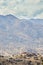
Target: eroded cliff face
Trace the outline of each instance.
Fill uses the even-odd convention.
[[[12,57],[2,56],[0,54],[0,65],[43,65],[43,57],[39,54],[31,53],[23,52],[23,53],[16,55],[12,55]]]

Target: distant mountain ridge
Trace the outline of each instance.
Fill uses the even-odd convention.
[[[42,48],[43,49],[43,19],[20,19],[16,17],[13,15],[10,14],[9,15],[5,15],[5,16],[4,15],[0,15],[0,49],[2,49],[2,52],[4,50],[7,51],[8,53],[12,53],[12,51],[13,51],[13,53],[18,53],[23,51],[27,51],[27,49],[33,49],[38,51],[37,49]],[[43,51],[41,53],[42,53]],[[14,51],[13,50],[14,50]],[[10,51],[10,52],[9,52]],[[40,52],[40,51],[39,52]]]

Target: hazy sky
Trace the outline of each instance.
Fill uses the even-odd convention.
[[[0,0],[0,15],[1,15],[5,14],[4,15],[8,14],[12,14],[18,17],[23,18],[28,18],[26,17],[30,18],[34,18],[32,17],[39,18],[43,19],[43,0]]]

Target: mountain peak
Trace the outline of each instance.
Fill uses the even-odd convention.
[[[8,18],[10,18],[19,19],[17,17],[11,14],[5,16]]]
[[[17,17],[11,14],[7,14],[9,15],[0,15],[0,18],[4,18],[13,19],[19,19]]]

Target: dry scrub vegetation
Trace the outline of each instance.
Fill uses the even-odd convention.
[[[12,57],[7,57],[0,55],[0,65],[43,65],[43,57],[42,56],[38,54],[32,53],[30,53],[24,52],[20,54],[15,56],[14,54]]]

